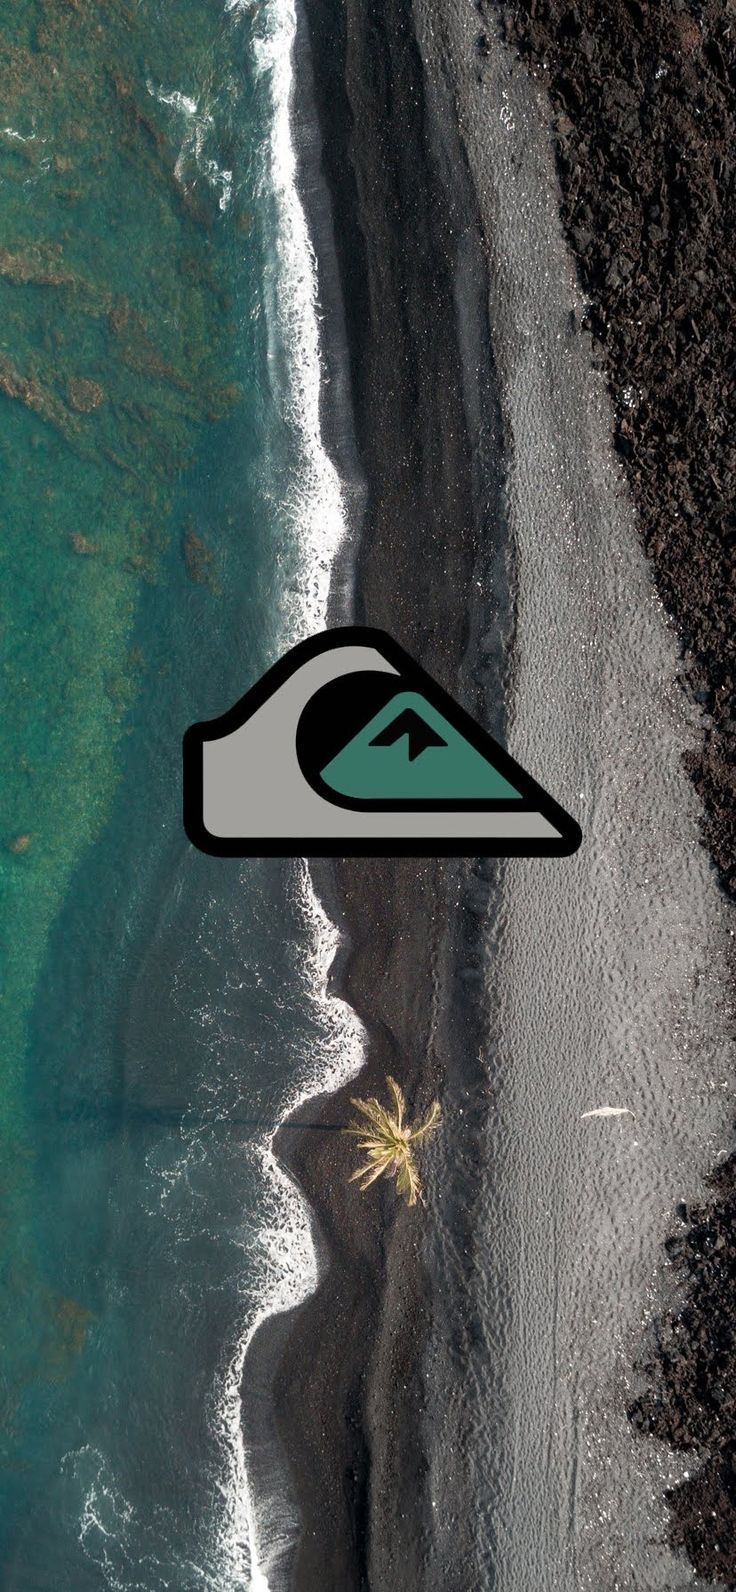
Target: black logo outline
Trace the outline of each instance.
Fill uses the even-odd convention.
[[[333,628],[294,645],[237,702],[217,718],[192,724],[183,736],[183,825],[189,841],[198,849],[212,856],[227,857],[440,857],[568,856],[577,851],[583,837],[579,825],[516,760],[420,667],[388,633],[365,625]],[[445,838],[340,837],[336,839],[295,835],[272,838],[222,837],[211,834],[204,825],[204,743],[221,739],[241,728],[297,670],[317,655],[349,645],[370,647],[379,652],[400,676],[400,688],[423,696],[519,792],[520,800],[511,802],[503,798],[448,801],[434,798],[418,803],[374,799],[363,801],[339,795],[299,764],[310,785],[332,806],[356,811],[440,811],[444,812],[533,811],[548,820],[558,833],[546,838],[472,836]]]

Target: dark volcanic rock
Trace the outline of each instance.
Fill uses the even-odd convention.
[[[673,1544],[686,1550],[700,1575],[736,1588],[736,1155],[725,1162],[711,1178],[715,1200],[689,1213],[690,1227],[669,1239],[665,1248],[684,1291],[683,1309],[658,1324],[652,1355],[642,1369],[647,1389],[630,1405],[629,1416],[638,1429],[694,1456],[693,1476],[668,1494]]]
[[[736,631],[736,586],[734,554],[736,455],[728,419],[733,397],[735,277],[732,243],[736,221],[734,138],[736,131],[736,32],[731,5],[722,0],[695,7],[629,0],[510,0],[501,11],[505,33],[546,86],[553,102],[563,216],[590,302],[588,323],[603,350],[618,418],[615,440],[625,462],[647,551],[653,560],[658,588],[690,656],[686,673],[691,691],[705,690],[708,715],[703,746],[687,765],[705,807],[705,837],[725,889],[736,895],[734,771],[734,694]]]
[[[736,29],[730,0],[687,5],[686,0],[508,0],[500,7],[504,31],[551,95],[564,220],[589,302],[587,320],[606,366],[616,411],[616,435],[660,594],[676,623],[683,645],[683,684],[707,714],[702,745],[686,762],[704,806],[704,836],[726,892],[736,894],[734,768],[736,725],[734,691],[736,630],[735,509],[736,453],[729,422],[734,393],[736,276],[734,270]],[[692,1475],[668,1494],[672,1544],[685,1550],[700,1576],[736,1590],[736,1156],[714,1173],[712,1203],[698,1211],[677,1207],[681,1227],[667,1242],[669,1258],[684,1286],[684,1306],[661,1322],[644,1374],[647,1390],[631,1405],[630,1418],[641,1431],[693,1455]]]

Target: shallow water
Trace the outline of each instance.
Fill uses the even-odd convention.
[[[323,988],[333,939],[299,867],[215,862],[191,851],[180,827],[180,742],[187,723],[223,711],[289,641],[323,624],[330,565],[344,529],[339,485],[320,444],[318,336],[309,245],[296,193],[288,121],[293,10],[286,0],[260,6],[140,3],[90,7],[30,2],[15,9],[0,70],[10,130],[0,136],[0,208],[8,251],[0,260],[7,361],[1,368],[5,463],[7,649],[3,813],[4,1056],[2,1133],[5,1165],[0,1581],[14,1592],[262,1587],[270,1550],[296,1525],[288,1487],[261,1532],[240,1431],[244,1346],[263,1310],[295,1302],[315,1278],[315,1259],[306,1209],[269,1157],[270,1136],[286,1108],[308,1085],[356,1066],[361,1034]]]
[[[497,44],[478,84],[472,20],[449,5],[449,57],[462,82],[466,149],[483,204],[490,243],[490,314],[510,445],[507,493],[516,593],[509,748],[582,822],[584,840],[578,855],[563,862],[509,861],[489,895],[493,913],[483,992],[491,1036],[475,1067],[457,1057],[446,1103],[447,1116],[486,1093],[490,1111],[482,1141],[488,1172],[464,1251],[442,1211],[474,1191],[475,1171],[451,1132],[435,1190],[438,1231],[430,1246],[441,1300],[429,1365],[434,1385],[450,1390],[440,1423],[432,1422],[432,1542],[427,1587],[481,1585],[516,1592],[589,1587],[599,1592],[669,1592],[697,1584],[690,1567],[667,1552],[664,1490],[687,1466],[634,1434],[626,1419],[634,1358],[644,1350],[647,1324],[673,1288],[661,1251],[678,1202],[702,1195],[704,1173],[731,1145],[733,1108],[727,1022],[728,921],[698,835],[698,807],[680,760],[699,729],[677,686],[676,644],[654,595],[611,446],[608,401],[578,327],[581,307],[559,228],[551,151],[539,102],[525,74]],[[474,1502],[466,1568],[457,1573],[458,1485]],[[603,1106],[626,1107],[634,1116],[583,1120],[582,1113]],[[476,1325],[467,1328],[468,1307],[446,1302],[468,1287]],[[453,1375],[465,1390],[460,1410]]]

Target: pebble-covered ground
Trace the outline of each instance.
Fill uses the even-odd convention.
[[[703,747],[690,769],[704,803],[706,838],[726,889],[736,894],[734,774],[736,605],[734,557],[736,446],[729,423],[734,387],[734,234],[736,14],[726,0],[688,10],[683,2],[639,4],[637,0],[515,0],[502,8],[504,31],[548,89],[554,109],[557,157],[566,227],[589,303],[588,319],[609,376],[617,414],[616,442],[626,464],[646,549],[653,561],[659,590],[683,641],[683,680],[706,712]],[[479,18],[479,53],[485,47]]]
[[[690,758],[690,772],[704,805],[704,836],[725,891],[736,895],[735,707],[736,573],[734,552],[736,449],[729,420],[734,394],[734,280],[736,8],[727,0],[688,5],[682,0],[508,0],[499,8],[503,32],[550,94],[565,225],[588,301],[587,320],[614,396],[617,446],[624,460],[646,550],[652,560],[658,589],[682,639],[682,685],[704,709],[702,746]],[[644,1374],[647,1389],[631,1407],[631,1418],[641,1430],[693,1455],[692,1475],[670,1495],[672,1542],[685,1549],[700,1576],[736,1589],[736,1156],[714,1173],[712,1201],[697,1211],[683,1208],[667,1249],[681,1286],[682,1309],[660,1322]],[[477,0],[479,57],[499,13]]]

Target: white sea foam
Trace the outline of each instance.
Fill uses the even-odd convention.
[[[290,1115],[309,1099],[337,1089],[360,1069],[363,1059],[363,1028],[350,1006],[328,990],[328,976],[340,937],[317,897],[305,862],[295,867],[294,897],[304,929],[303,998],[317,1020],[322,1039],[314,1058],[283,1097],[274,1129],[257,1141],[253,1150],[264,1188],[262,1221],[255,1245],[257,1284],[253,1286],[244,1333],[226,1366],[216,1401],[215,1420],[227,1459],[227,1474],[223,1481],[224,1518],[219,1540],[223,1588],[251,1588],[253,1592],[275,1592],[268,1575],[293,1537],[294,1522],[287,1506],[281,1509],[278,1498],[269,1497],[267,1509],[261,1509],[250,1483],[242,1426],[241,1393],[246,1356],[256,1333],[265,1321],[299,1304],[316,1288],[319,1272],[309,1208],[291,1178],[273,1154],[273,1137]]]
[[[283,355],[287,381],[276,385],[275,395],[299,453],[298,476],[289,482],[288,498],[278,506],[299,551],[299,569],[291,590],[285,593],[279,651],[325,626],[331,574],[336,554],[345,536],[344,500],[339,477],[323,446],[320,421],[320,401],[322,381],[316,263],[304,211],[297,189],[297,165],[290,115],[293,79],[292,57],[296,30],[296,11],[292,0],[275,0],[260,13],[260,29],[253,41],[257,71],[270,85],[272,116],[268,157],[261,179],[275,210],[279,256],[278,271],[265,284],[270,335]]]
[[[270,88],[271,132],[262,181],[277,222],[278,269],[266,284],[269,336],[282,357],[275,362],[286,375],[274,392],[297,449],[298,469],[278,510],[298,550],[296,573],[283,595],[279,651],[325,626],[333,562],[346,533],[340,479],[323,446],[320,423],[321,366],[316,261],[296,183],[297,167],[290,118],[296,14],[292,0],[275,0],[261,11],[254,43],[257,71]],[[224,1495],[227,1519],[219,1542],[230,1587],[249,1587],[254,1592],[275,1592],[274,1574],[285,1545],[293,1538],[294,1523],[277,1498],[259,1499],[251,1483],[243,1435],[241,1397],[245,1359],[256,1332],[266,1320],[301,1303],[318,1285],[318,1263],[309,1208],[273,1152],[273,1134],[268,1134],[254,1148],[265,1188],[263,1221],[258,1236],[259,1282],[241,1341],[229,1360],[219,1392],[217,1418],[229,1463]],[[318,1054],[281,1102],[276,1130],[307,1099],[335,1090],[358,1071],[363,1061],[363,1026],[347,1004],[328,991],[328,975],[340,938],[316,895],[305,861],[295,870],[295,893],[304,928],[304,997],[317,1016],[322,1036]],[[229,0],[228,10],[242,9],[241,0]]]
[[[328,990],[328,977],[340,936],[318,901],[306,862],[295,864],[292,881],[294,903],[302,926],[302,1000],[320,1037],[281,1100],[268,1130],[250,1146],[262,1190],[260,1227],[243,1238],[248,1260],[244,1269],[242,1333],[226,1350],[212,1398],[211,1423],[221,1448],[221,1465],[212,1512],[216,1543],[205,1564],[182,1560],[173,1516],[169,1541],[161,1518],[148,1536],[145,1521],[122,1494],[102,1451],[88,1447],[67,1454],[62,1468],[79,1490],[80,1544],[115,1592],[145,1592],[169,1584],[167,1564],[176,1562],[187,1586],[207,1592],[276,1592],[283,1551],[293,1541],[296,1525],[287,1499],[255,1494],[243,1432],[242,1395],[246,1357],[257,1331],[266,1321],[300,1304],[318,1284],[319,1266],[309,1206],[273,1151],[274,1135],[296,1109],[310,1099],[338,1088],[359,1070],[363,1060],[363,1028],[350,1006]],[[320,424],[321,360],[315,258],[296,184],[297,168],[290,121],[296,15],[292,0],[271,0],[251,16],[256,70],[270,98],[270,133],[263,155],[261,196],[275,223],[279,260],[265,284],[268,331],[273,357],[273,394],[294,446],[296,467],[273,509],[297,553],[285,576],[275,653],[325,626],[332,565],[346,532],[340,480],[323,446]],[[211,157],[213,120],[205,100],[149,82],[148,92],[168,110],[181,141],[175,176],[184,183],[193,165],[219,190],[222,209],[229,203],[233,177]],[[203,1152],[196,1136],[188,1133],[172,1153],[152,1151],[147,1166],[160,1180],[156,1212],[165,1209]],[[242,0],[226,0],[225,11],[245,10]]]
[[[157,87],[148,79],[146,85],[149,93],[162,104],[184,112],[190,117],[195,117],[198,112],[198,104],[192,97],[175,90],[167,93],[161,86]]]
[[[233,172],[221,166],[206,148],[214,126],[214,118],[206,107],[201,108],[196,100],[178,90],[167,91],[148,79],[146,84],[149,94],[161,104],[184,117],[184,135],[174,169],[175,178],[183,188],[187,183],[187,173],[193,168],[205,178],[219,195],[218,202],[221,211],[228,210],[232,195]]]
[[[39,135],[34,131],[32,133],[25,135],[10,126],[6,126],[0,130],[3,135],[14,140],[24,143],[36,141],[46,143],[47,139],[43,138],[39,139]]]
[[[166,1592],[171,1586],[170,1565],[176,1563],[181,1586],[189,1592],[226,1592],[220,1576],[213,1577],[208,1566],[180,1554],[178,1522],[173,1511],[168,1522],[168,1531],[160,1532],[160,1521],[150,1522],[128,1500],[121,1491],[109,1460],[102,1450],[90,1443],[63,1455],[59,1469],[69,1485],[79,1491],[79,1541],[85,1556],[99,1571],[109,1592]],[[259,1582],[241,1583],[258,1589]],[[227,1592],[234,1583],[227,1582]]]

